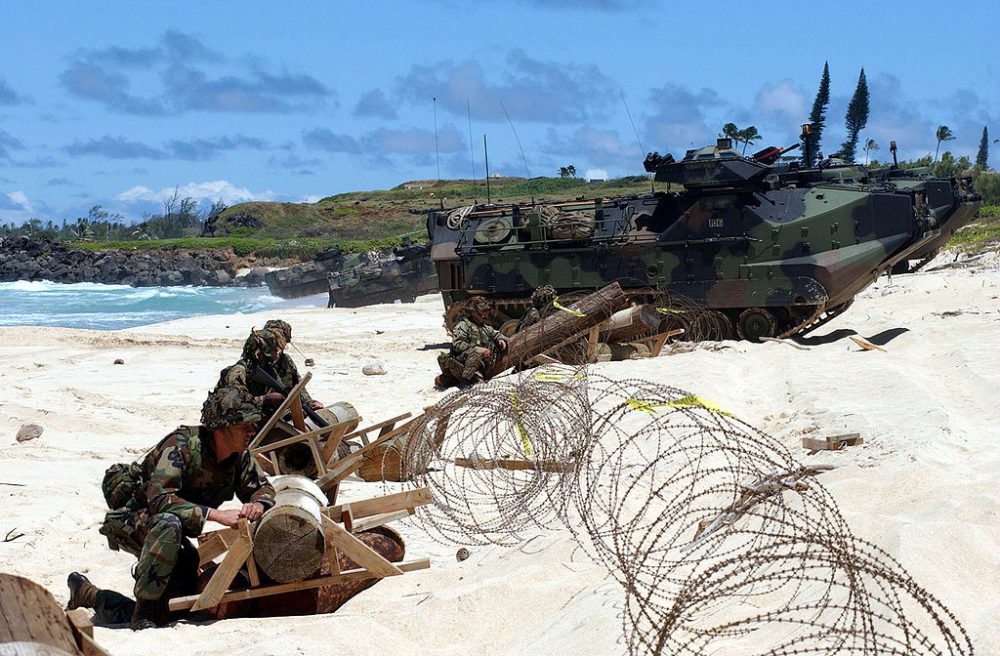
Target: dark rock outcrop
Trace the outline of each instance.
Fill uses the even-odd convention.
[[[58,242],[36,240],[22,236],[0,240],[0,282],[23,280],[46,280],[65,283],[90,282],[113,284],[126,284],[138,287],[184,285],[228,286],[233,285],[260,285],[263,276],[258,267],[244,277],[237,277],[238,270],[246,264],[229,249],[180,250],[90,251],[71,249]]]

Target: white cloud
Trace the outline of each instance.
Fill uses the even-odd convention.
[[[32,203],[22,191],[15,191],[7,194],[8,197],[12,202],[21,207],[28,212],[33,212],[34,210]]]
[[[584,177],[587,180],[608,180],[608,173],[605,169],[597,168],[591,168],[586,170]]]
[[[765,84],[758,92],[755,99],[756,112],[774,117],[783,123],[798,125],[807,120],[808,114],[805,93],[790,79],[784,79],[774,83]]]
[[[188,184],[177,187],[165,187],[158,191],[139,185],[133,187],[119,194],[115,199],[124,202],[136,202],[141,201],[162,202],[170,199],[176,192],[180,198],[189,197],[199,200],[205,200],[214,201],[220,199],[227,204],[232,204],[255,200],[272,200],[275,196],[274,191],[253,192],[244,187],[238,187],[225,180],[214,180]]]
[[[310,203],[308,204],[316,203],[326,196],[313,194],[309,194],[301,197],[297,202],[302,203]]]

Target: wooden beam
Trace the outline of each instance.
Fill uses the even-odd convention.
[[[316,588],[348,581],[378,578],[368,571],[363,569],[353,569],[337,575],[286,584],[280,584],[251,589],[230,592],[223,596],[219,603],[226,603]],[[169,610],[173,612],[191,609],[198,598],[198,594],[171,599],[169,603]],[[397,568],[403,573],[430,568],[430,560],[425,558],[395,564]]]
[[[422,487],[415,489],[375,498],[352,502],[351,506],[352,514],[356,523],[362,518],[403,510],[431,503],[434,499],[428,487]],[[336,520],[341,517],[343,505],[335,505],[325,510],[328,516]]]
[[[192,611],[197,611],[217,606],[245,561],[252,551],[252,541],[246,526],[245,520],[241,520],[239,536],[232,544],[222,563],[218,566],[205,588],[191,607]]]
[[[364,441],[367,443],[367,433],[377,429],[381,429],[386,426],[394,426],[397,422],[410,417],[411,413],[408,412],[403,414],[366,427],[360,428],[344,436],[343,440],[348,440],[360,436],[364,437]]]
[[[388,523],[399,519],[403,519],[413,514],[413,508],[375,515],[362,519],[353,521],[351,532],[356,534]]]
[[[220,534],[214,534],[210,539],[202,543],[199,547],[199,566],[204,567],[209,563],[213,561],[220,555],[228,550],[228,546]]]
[[[312,439],[320,438],[324,435],[333,431],[336,427],[324,427],[311,431],[305,432],[295,435],[270,443],[252,449],[251,452],[257,454],[264,454],[294,444]]]
[[[327,437],[323,447],[322,456],[324,464],[329,463],[338,452],[338,449],[343,439],[347,429],[351,422],[343,422],[334,426],[334,429]]]
[[[335,522],[325,515],[321,516],[324,534],[328,545],[334,545],[342,552],[373,575],[379,578],[402,574],[401,570],[362,542],[339,524]]]
[[[297,399],[300,391],[312,377],[312,372],[306,372],[302,379],[292,389],[283,401],[260,430],[247,448],[251,450],[257,447],[263,439],[280,419],[288,408],[292,399]]]
[[[557,473],[575,472],[575,462],[569,462],[511,459],[498,459],[494,460],[484,459],[473,460],[469,458],[454,458],[454,465],[474,469],[501,469],[513,471],[524,470],[532,470]]]
[[[377,439],[346,457],[332,464],[326,474],[316,480],[317,485],[324,490],[333,485],[339,483],[361,466],[363,456],[382,444],[408,431],[413,420],[405,424],[381,436]]]

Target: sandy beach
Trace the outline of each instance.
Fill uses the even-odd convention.
[[[1000,449],[996,446],[1000,390],[1000,259],[994,253],[966,266],[954,266],[946,255],[917,274],[878,279],[845,314],[801,340],[808,351],[777,343],[723,342],[642,360],[593,364],[593,370],[611,378],[645,378],[697,393],[779,440],[805,463],[831,463],[837,468],[821,477],[855,534],[882,547],[959,618],[980,654],[1000,654],[1000,498]],[[178,424],[197,424],[201,404],[222,368],[236,361],[247,332],[275,315],[257,314],[200,317],[116,332],[0,327],[0,495],[5,511],[0,522],[0,538],[12,529],[24,537],[0,545],[0,570],[28,577],[47,587],[62,604],[67,600],[66,574],[84,571],[97,585],[131,593],[133,556],[109,550],[98,530],[105,511],[99,483],[108,465],[134,459]],[[606,570],[586,557],[567,530],[541,531],[518,548],[470,547],[471,558],[457,563],[454,552],[463,545],[432,541],[416,523],[399,522],[409,557],[430,557],[431,569],[380,582],[332,615],[176,625],[159,630],[97,629],[95,638],[112,654],[231,654],[275,655],[294,654],[619,654],[628,650],[622,638],[622,591]],[[369,423],[426,407],[446,394],[433,389],[437,355],[447,342],[439,296],[426,296],[411,304],[352,309],[295,309],[280,316],[294,326],[294,360],[313,359],[311,393],[325,402],[349,401]],[[860,432],[865,444],[840,451],[809,454],[801,445],[801,438]],[[344,498],[378,495],[383,486],[356,480],[341,491]],[[40,438],[18,444],[13,437],[24,423],[37,423],[45,429]],[[883,345],[885,351],[864,351],[847,337],[855,334]],[[361,367],[375,359],[385,364],[386,376],[364,376]]]

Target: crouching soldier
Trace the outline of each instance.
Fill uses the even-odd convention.
[[[449,352],[438,356],[438,362],[442,372],[435,382],[438,387],[444,388],[456,385],[467,385],[482,380],[486,366],[494,361],[507,347],[507,340],[488,323],[491,311],[489,303],[484,298],[474,297],[468,304],[468,315],[456,325],[453,331],[453,339]]]
[[[274,504],[274,491],[247,449],[260,419],[259,406],[242,391],[224,387],[212,391],[203,405],[200,426],[181,426],[164,438],[138,462],[110,467],[101,485],[110,510],[100,530],[113,550],[123,550],[139,558],[133,570],[135,602],[116,592],[98,589],[80,573],[69,574],[70,601],[68,608],[84,607],[96,609],[95,621],[106,624],[128,622],[134,630],[166,624],[169,598],[196,593],[199,559],[197,550],[188,538],[199,536],[207,520],[229,527],[237,527],[241,518],[255,522]],[[218,510],[220,505],[235,496],[244,503],[241,508]]]
[[[545,285],[535,289],[531,296],[532,307],[528,309],[517,325],[516,332],[520,332],[525,329],[537,323],[549,315],[554,311],[554,302],[557,297],[555,289],[550,285]]]

